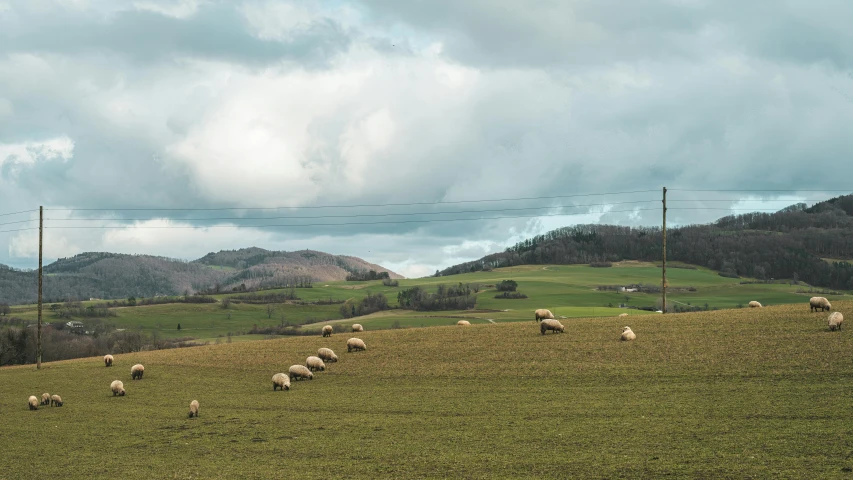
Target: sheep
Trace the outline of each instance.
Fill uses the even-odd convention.
[[[347,346],[348,352],[352,352],[354,350],[358,351],[359,350],[366,350],[366,346],[363,340],[356,338],[350,338],[347,342]]]
[[[50,404],[51,395],[48,393],[43,393],[41,397],[40,405],[45,406]]]
[[[198,417],[199,413],[199,403],[197,400],[193,400],[190,404],[189,409],[189,418]]]
[[[534,311],[535,315],[535,320],[538,321],[542,319],[554,319],[554,316],[550,310],[546,309],[538,309]]]
[[[813,312],[819,309],[822,311],[830,311],[832,307],[830,302],[824,297],[811,297],[809,302],[810,304],[810,311]]]
[[[564,333],[564,327],[558,320],[552,319],[543,319],[540,326],[541,335],[545,335],[546,331],[552,330],[556,333]]]
[[[104,356],[104,359],[105,367],[111,367],[114,359],[112,355],[108,354]]]
[[[363,332],[364,330],[363,326],[360,324],[353,324],[352,327],[352,332]]]
[[[457,323],[457,325],[462,326],[470,326],[470,322],[466,320],[459,320]]]
[[[131,368],[131,372],[132,380],[142,379],[144,372],[144,366],[141,364],[136,364]]]
[[[327,325],[322,328],[322,337],[329,337],[331,336],[333,331],[333,327],[331,325]]]
[[[338,358],[336,354],[329,348],[320,348],[318,351],[317,356],[326,362],[337,362]]]
[[[751,308],[762,308],[762,304],[760,302],[756,301],[750,301],[747,305]]]
[[[112,392],[113,392],[113,396],[119,395],[120,396],[124,396],[125,394],[125,390],[123,384],[124,383],[119,380],[115,380],[111,383],[110,387]]]
[[[305,366],[312,371],[325,371],[325,365],[322,359],[316,356],[307,357]]]
[[[273,390],[281,389],[282,391],[290,389],[290,378],[283,373],[278,373],[273,375],[272,379],[273,385]]]
[[[39,399],[35,396],[31,395],[28,399],[28,405],[30,410],[37,410],[39,405]]]
[[[624,341],[631,341],[636,339],[636,336],[629,326],[624,326],[623,329],[621,336],[621,340]]]
[[[628,313],[622,313],[617,316],[621,317],[627,317],[628,315]]]
[[[830,331],[836,330],[836,327],[840,332],[843,321],[843,315],[839,312],[832,312],[828,318],[829,325]]]
[[[289,376],[291,380],[299,380],[306,379],[313,380],[313,374],[308,368],[303,365],[292,365],[289,369]]]
[[[63,405],[63,401],[59,395],[55,394],[50,397],[50,405],[53,406],[60,407]]]

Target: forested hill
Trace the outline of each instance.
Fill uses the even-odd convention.
[[[708,267],[729,274],[767,279],[772,278],[791,278],[824,287],[853,290],[853,195],[847,195],[816,204],[808,209],[805,204],[796,204],[774,213],[753,213],[724,217],[711,224],[667,228],[667,259]],[[662,236],[660,227],[636,228],[607,225],[582,225],[558,229],[519,243],[503,252],[486,256],[479,260],[456,265],[438,273],[446,275],[524,264],[557,264],[602,263],[626,260],[660,261],[662,257]]]
[[[62,258],[44,267],[44,298],[51,302],[95,298],[151,297],[157,295],[177,295],[202,291],[229,291],[236,287],[246,288],[291,285],[307,285],[315,281],[333,281],[346,279],[346,275],[371,271],[387,271],[392,278],[403,278],[394,272],[356,257],[333,255],[322,252],[307,250],[293,252],[271,251],[255,247],[208,254],[192,262],[146,255],[131,255],[97,252],[84,253],[68,258]],[[37,272],[15,270],[0,264],[0,303],[15,304],[33,302],[37,297]]]

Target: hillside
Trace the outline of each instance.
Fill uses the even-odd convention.
[[[363,332],[367,352],[346,353],[347,335],[316,336],[117,355],[113,368],[105,368],[100,357],[44,364],[39,372],[32,366],[0,368],[0,408],[4,413],[4,450],[0,458],[0,471],[10,478],[160,478],[168,471],[168,478],[306,478],[847,478],[853,463],[844,408],[853,376],[853,363],[844,360],[853,347],[850,331],[828,332],[825,314],[811,314],[800,305],[634,318],[583,318],[564,321],[567,333],[542,336],[533,322]],[[293,382],[291,391],[273,392],[270,377],[315,353],[319,347],[332,347],[341,359],[309,381]],[[44,392],[61,395],[65,406],[28,411],[26,398]],[[28,461],[36,445],[72,455],[40,455],[37,462]],[[635,342],[619,342],[620,328],[627,323],[638,334]],[[121,378],[128,395],[113,398],[108,384]],[[195,398],[201,403],[200,418],[187,419],[187,405]],[[130,381],[130,365],[144,363],[144,380]],[[853,302],[838,302],[836,309],[853,316]]]
[[[146,255],[131,255],[100,252],[87,252],[68,258],[62,258],[44,267],[44,298],[49,302],[65,301],[69,299],[145,297],[160,295],[177,295],[205,290],[217,290],[226,291],[243,284],[248,288],[312,282],[344,280],[347,274],[371,270],[389,271],[382,267],[352,256],[339,256],[308,250],[293,252],[271,251],[258,248],[249,248],[238,250],[212,253],[192,262]],[[16,270],[0,265],[0,303],[16,304],[33,302],[37,296],[37,272]],[[398,274],[388,271],[393,278],[403,278]]]
[[[774,213],[754,213],[724,217],[711,224],[667,228],[667,259],[710,268],[727,274],[760,279],[794,279],[818,286],[839,289],[853,289],[853,194],[832,199],[807,208],[801,203]],[[662,236],[660,227],[635,228],[609,225],[583,225],[561,228],[519,243],[501,252],[486,256],[478,260],[453,266],[439,272],[440,275],[450,275],[493,268],[527,264],[581,264],[612,262],[627,260],[660,261],[662,257]]]

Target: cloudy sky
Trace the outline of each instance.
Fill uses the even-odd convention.
[[[145,253],[192,260],[212,251],[252,246],[287,250],[312,249],[358,256],[413,277],[499,250],[516,241],[557,227],[579,223],[660,225],[660,187],[670,187],[668,220],[676,224],[707,222],[727,214],[821,200],[853,190],[853,3],[848,0],[746,2],[723,0],[375,0],[296,1],[133,0],[0,0],[0,263],[26,269],[37,266],[37,208],[45,206],[45,261],[89,251]]]

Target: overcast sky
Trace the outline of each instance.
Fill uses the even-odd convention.
[[[192,260],[212,251],[253,246],[286,250],[311,249],[358,256],[414,278],[491,253],[529,236],[576,223],[660,224],[660,188],[670,187],[668,221],[678,224],[707,222],[727,214],[821,200],[853,190],[853,1],[801,1],[655,0],[345,0],[325,1],[87,0],[0,0],[0,213],[30,212],[0,217],[0,263],[26,269],[37,266],[37,230],[8,231],[35,227],[38,205],[45,206],[45,262],[87,251],[145,253]]]

